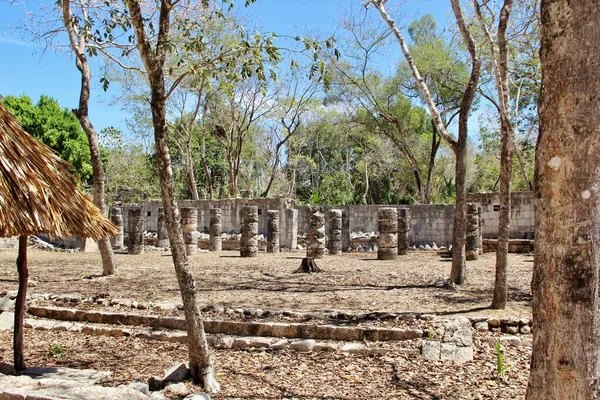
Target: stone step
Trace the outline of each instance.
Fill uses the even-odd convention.
[[[292,340],[269,337],[239,337],[207,335],[208,344],[214,347],[238,349],[259,349],[282,350],[289,349],[299,351],[338,351],[357,354],[381,355],[386,354],[420,354],[416,349],[370,347],[362,342],[339,343],[325,342],[319,342],[313,339]],[[66,331],[92,335],[119,337],[133,337],[170,342],[187,343],[187,335],[185,331],[174,330],[170,331],[146,329],[142,330],[119,327],[108,327],[103,325],[36,319],[27,319],[23,322],[25,327],[37,330],[47,330]]]
[[[412,329],[323,325],[300,323],[253,322],[214,320],[203,320],[206,333],[240,336],[259,336],[349,341],[397,341],[418,339],[426,335],[422,329],[410,328]],[[59,320],[98,323],[115,325],[146,326],[158,328],[185,330],[185,321],[183,317],[166,317],[155,315],[145,315],[125,313],[117,313],[101,311],[86,311],[66,308],[31,306],[28,311],[32,315],[39,317]]]
[[[83,384],[81,380],[61,379],[55,377],[35,379],[29,376],[9,376],[0,374],[0,399],[16,399],[45,400],[68,399],[107,400],[139,400],[148,399],[148,397],[137,390],[126,387],[106,387],[87,384]]]

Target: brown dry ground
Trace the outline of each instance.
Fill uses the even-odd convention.
[[[468,262],[468,285],[455,291],[434,286],[435,281],[448,277],[451,263],[432,252],[414,252],[395,261],[377,261],[375,253],[358,253],[327,257],[316,262],[325,272],[309,275],[292,273],[300,264],[303,253],[260,254],[258,258],[244,259],[235,251],[220,254],[200,253],[189,258],[199,289],[199,301],[204,304],[304,311],[343,310],[357,312],[377,311],[429,313],[443,315],[465,314],[530,316],[530,283],[533,264],[532,255],[510,255],[509,280],[509,307],[500,313],[487,308],[490,302],[494,277],[494,254],[486,254],[477,261]],[[483,339],[499,334],[475,332],[475,361],[460,365],[448,362],[427,361],[415,355],[372,356],[331,353],[263,352],[235,350],[215,350],[214,359],[223,390],[216,398],[319,398],[352,399],[356,398],[441,399],[505,399],[524,398],[531,348],[506,348],[505,363],[511,366],[506,383],[495,378],[496,354],[493,345]],[[126,298],[144,302],[179,302],[179,293],[169,253],[151,252],[138,256],[118,255],[119,275],[111,278],[81,279],[85,276],[101,272],[100,254],[70,253],[53,253],[31,250],[29,260],[32,279],[39,283],[29,291],[36,293],[81,294],[83,298],[107,293],[112,298]],[[114,371],[113,378],[106,383],[111,385],[161,374],[166,368],[187,358],[184,345],[130,338],[93,337],[65,332],[45,332],[26,330],[26,358],[30,365],[57,365]],[[17,285],[16,252],[0,252],[0,290],[15,290]],[[10,362],[12,345],[10,333],[1,333],[0,338],[0,362]],[[58,343],[64,350],[60,358],[51,357],[49,347]]]

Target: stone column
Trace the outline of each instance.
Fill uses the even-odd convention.
[[[410,209],[406,208],[399,208],[398,229],[398,255],[406,255],[410,247]]]
[[[307,257],[317,259],[323,258],[325,251],[325,238],[324,215],[323,208],[321,207],[307,206],[308,228],[306,234]]]
[[[258,253],[258,206],[245,206],[241,208],[241,234],[240,251],[241,257],[256,257]]]
[[[267,213],[267,253],[279,253],[280,243],[280,239],[279,224],[280,220],[279,215],[280,214],[278,210],[268,210]]]
[[[144,226],[143,207],[131,207],[128,211],[128,254],[135,255],[142,254],[144,249],[143,246],[143,236]]]
[[[181,209],[182,227],[185,246],[186,248],[186,252],[188,256],[193,254],[197,251],[198,245],[198,241],[199,235],[197,230],[198,214],[197,208],[193,207],[182,207]]]
[[[328,211],[329,233],[328,231],[329,246],[329,255],[336,255],[342,253],[342,227],[343,223],[342,216],[342,210],[337,209],[333,209]]]
[[[222,210],[219,208],[210,208],[209,232],[210,236],[209,243],[209,251],[222,251]]]
[[[478,203],[467,203],[466,237],[466,260],[470,261],[473,260],[477,260],[479,256],[479,249],[480,245],[479,240],[479,226]]]
[[[478,212],[479,240],[479,255],[483,255],[484,254],[483,247],[483,229],[482,224],[483,226],[482,213],[482,207],[478,205]]]
[[[280,245],[288,247],[291,251],[295,251],[297,248],[298,217],[298,209],[285,209],[285,229],[283,232],[283,239],[280,231]]]
[[[379,234],[377,242],[378,248],[378,260],[393,260],[397,258],[398,252],[398,244],[397,240],[398,230],[398,213],[396,208],[387,207],[385,208],[379,208],[378,212]]]
[[[342,252],[349,252],[351,248],[350,235],[350,229],[349,212],[347,207],[342,210]]]
[[[157,225],[157,247],[161,248],[165,248],[170,246],[168,235],[167,227],[166,226],[164,212],[164,208],[160,207],[158,208]]]
[[[119,229],[119,233],[111,238],[111,244],[112,248],[118,249],[123,248],[124,244],[124,237],[123,239],[124,234],[123,219],[122,208],[117,206],[113,206],[110,210],[111,220]]]

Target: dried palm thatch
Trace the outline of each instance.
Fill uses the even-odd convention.
[[[8,110],[0,102],[0,237],[45,233],[51,236],[62,237],[77,235],[97,239],[118,233],[118,228],[109,221],[87,195],[80,191],[70,171],[72,167],[49,148],[27,133]]]

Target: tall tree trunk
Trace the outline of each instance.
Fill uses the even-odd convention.
[[[498,237],[496,253],[496,267],[494,291],[491,307],[498,309],[505,309],[507,301],[507,276],[511,205],[510,191],[513,168],[514,144],[514,127],[510,117],[510,98],[508,56],[508,43],[506,33],[512,7],[513,0],[504,0],[498,20],[497,39],[494,40],[487,26],[478,1],[474,0],[475,12],[488,43],[492,70],[495,78],[498,97],[498,107],[500,116],[501,132],[500,175],[500,211]]]
[[[369,190],[369,183],[368,164],[368,160],[366,159],[364,160],[365,164],[365,173],[364,171],[365,177],[365,187],[362,196],[362,203],[366,205],[367,203],[368,205],[367,198]]]
[[[509,121],[502,123],[501,149],[500,166],[500,191],[499,195],[500,206],[499,225],[496,255],[496,265],[494,291],[491,307],[495,309],[505,309],[507,302],[507,280],[508,258],[511,205],[511,199],[510,192],[514,149],[512,128]]]
[[[552,400],[561,399],[586,400],[597,399],[600,392],[600,303],[598,283],[600,276],[600,116],[598,109],[600,93],[600,2],[590,1],[543,0],[541,4],[541,43],[542,89],[540,103],[540,129],[536,150],[535,195],[535,218],[536,228],[534,274],[532,279],[534,335],[530,377],[526,396],[527,400]]]
[[[78,109],[72,111],[78,119],[80,124],[88,139],[92,165],[93,175],[93,200],[95,205],[103,212],[105,212],[104,191],[104,171],[100,151],[98,137],[97,133],[89,118],[89,101],[91,90],[91,72],[85,51],[86,51],[86,39],[82,33],[77,29],[71,13],[69,0],[63,0],[62,7],[62,12],[63,22],[66,28],[70,41],[70,45],[75,55],[76,65],[81,74],[81,83]],[[114,275],[116,271],[116,264],[109,236],[99,239],[98,244],[101,255],[103,267],[103,275]]]
[[[268,184],[265,190],[261,195],[261,197],[265,198],[269,196],[268,195],[271,189],[275,176],[277,168],[278,164],[279,166],[280,157],[279,153],[280,149],[280,148],[279,144],[276,148],[275,153],[275,158],[273,166],[271,172]]]
[[[465,249],[466,237],[466,205],[467,201],[466,197],[467,193],[466,182],[466,161],[467,147],[465,143],[458,142],[455,151],[455,192],[456,194],[453,233],[452,250],[452,263],[450,279],[454,283],[460,285],[466,283],[466,253]]]
[[[441,142],[441,138],[437,133],[437,129],[434,121],[432,119],[431,123],[432,127],[432,140],[429,160],[427,172],[427,178],[425,187],[424,192],[424,199],[423,204],[431,204],[431,195],[433,187],[433,180],[432,178],[435,165],[436,156]]]
[[[206,146],[205,137],[206,133],[202,131],[201,138],[201,161],[203,166],[207,181],[209,199],[214,199],[214,181],[209,167],[206,158]]]
[[[140,4],[138,0],[126,0],[135,32],[138,49],[147,71],[151,90],[151,106],[163,206],[174,266],[182,298],[188,339],[189,368],[194,381],[203,385],[206,391],[212,393],[219,390],[219,385],[216,380],[204,329],[202,317],[196,296],[197,291],[194,279],[187,258],[180,219],[180,215],[175,195],[175,188],[170,153],[167,141],[166,98],[164,71],[166,52],[165,47],[169,37],[171,3],[161,2],[159,21],[159,31],[156,41],[156,50],[152,49],[150,41],[147,36]]]
[[[189,189],[191,193],[192,200],[199,200],[198,189],[195,176],[193,159],[192,158],[191,150],[188,146],[187,154],[186,167],[186,173],[188,184]]]
[[[459,0],[451,0],[452,9],[460,32],[471,58],[471,70],[469,79],[460,105],[458,131],[458,140],[454,140],[449,134],[440,113],[428,87],[421,75],[411,55],[406,42],[402,33],[385,9],[385,0],[368,0],[365,5],[374,5],[388,25],[399,43],[417,87],[425,102],[440,136],[454,152],[456,159],[455,175],[456,195],[456,202],[453,235],[453,259],[450,277],[453,283],[462,284],[466,282],[466,261],[465,252],[466,220],[466,156],[468,136],[468,118],[477,89],[481,66],[481,61],[478,56],[474,40],[464,19],[461,6]]]
[[[19,285],[15,304],[14,327],[13,345],[14,355],[14,367],[17,372],[23,370],[27,367],[24,360],[23,337],[23,323],[25,311],[28,280],[29,275],[27,257],[27,245],[28,239],[27,235],[19,236],[19,246],[17,262],[16,261],[19,278]]]

